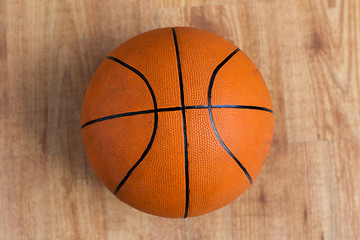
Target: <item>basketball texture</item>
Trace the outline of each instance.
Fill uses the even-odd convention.
[[[155,215],[167,217],[182,217],[202,215],[222,207],[231,202],[246,190],[258,175],[269,152],[273,134],[273,115],[271,99],[265,83],[257,68],[245,54],[230,42],[215,34],[194,28],[177,27],[158,29],[141,34],[124,43],[116,49],[103,61],[94,75],[88,87],[83,104],[81,124],[84,146],[89,160],[96,174],[102,181],[118,198],[136,209]]]

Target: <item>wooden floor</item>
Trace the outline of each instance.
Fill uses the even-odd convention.
[[[360,239],[360,17],[360,0],[170,0],[35,0],[0,0],[0,239],[106,239],[340,239]],[[250,189],[230,205],[213,213],[200,217],[184,219],[168,219],[147,215],[131,208],[114,197],[97,178],[87,161],[81,139],[80,116],[83,97],[92,75],[100,63],[109,52],[127,39],[145,31],[165,26],[192,26],[212,31],[234,42],[256,63],[268,85],[273,100],[275,119],[275,132],[273,145],[264,169]]]

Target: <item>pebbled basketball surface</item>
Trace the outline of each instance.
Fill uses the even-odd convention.
[[[231,202],[246,190],[259,174],[270,149],[273,133],[273,117],[271,99],[265,83],[257,68],[247,56],[232,43],[217,35],[206,31],[192,28],[178,27],[158,29],[141,34],[125,42],[111,53],[99,67],[89,85],[84,99],[81,124],[84,146],[89,160],[97,175],[107,187],[111,191],[121,200],[137,209],[155,215],[167,217],[182,217],[202,215],[222,207]]]

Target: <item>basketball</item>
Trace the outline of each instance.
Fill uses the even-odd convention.
[[[216,210],[232,202],[248,188],[258,176],[268,155],[273,137],[273,110],[269,91],[259,71],[252,61],[238,48],[231,42],[213,33],[199,29],[183,27],[157,29],[138,35],[122,44],[106,57],[98,68],[89,84],[82,107],[81,128],[84,147],[89,161],[96,174],[108,189],[118,198],[127,204],[141,211],[154,215],[175,218],[199,216]]]

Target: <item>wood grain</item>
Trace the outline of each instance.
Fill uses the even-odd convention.
[[[287,107],[287,126],[290,137],[288,141],[309,141],[331,139],[341,139],[358,138],[360,127],[358,123],[360,115],[358,98],[359,94],[359,16],[360,6],[358,1],[342,1],[333,6],[327,1],[320,1],[316,4],[311,1],[301,3],[293,0],[293,4],[280,5],[279,11],[285,13],[277,17],[293,24],[284,24],[279,30],[279,34],[286,38],[293,37],[296,41],[282,41],[282,48],[293,50],[286,52],[282,51],[281,58],[285,60],[282,75],[284,79],[296,77],[300,81],[284,81],[285,102],[293,107]]]
[[[106,0],[50,1],[0,0],[0,182],[0,239],[238,239],[360,239],[360,163],[360,100],[360,2],[355,0],[290,0],[218,0],[214,1],[172,0]],[[275,132],[273,145],[265,167],[251,188],[234,202],[220,210],[200,217],[185,219],[166,219],[144,214],[117,200],[99,181],[87,161],[81,140],[80,125],[81,104],[88,84],[98,65],[109,52],[127,39],[147,30],[169,26],[191,26],[208,30],[223,36],[238,45],[257,65],[268,85],[273,101],[275,117]]]
[[[215,0],[217,1],[209,0],[160,0],[162,1],[154,0],[140,0],[141,6],[145,8],[155,9],[158,8],[164,8],[181,7],[202,6],[204,6],[217,5],[217,6],[225,4],[236,4],[241,3],[245,4],[262,3],[270,3],[275,1],[273,0]]]

